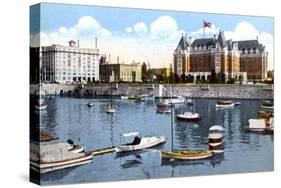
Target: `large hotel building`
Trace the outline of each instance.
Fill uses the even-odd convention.
[[[64,46],[55,44],[50,46],[45,46],[41,47],[41,58],[40,56],[41,62],[41,76],[40,80],[43,82],[47,82],[54,83],[54,82],[61,83],[67,83],[78,82],[82,83],[98,81],[99,79],[99,49],[97,49],[97,44],[95,49],[83,48],[79,48],[79,40],[76,45],[76,42],[72,40],[69,42],[69,46]]]
[[[193,42],[191,37],[187,38],[187,36],[182,36],[174,53],[174,72],[179,76],[183,75],[188,76],[192,76],[195,78],[208,79],[214,73],[224,75],[226,80],[232,78],[244,81],[251,80],[262,81],[266,79],[267,71],[267,63],[268,53],[265,49],[265,46],[259,43],[258,38],[255,40],[238,41],[226,40],[223,31],[220,31],[217,37],[215,34],[212,38],[205,38],[195,39]]]

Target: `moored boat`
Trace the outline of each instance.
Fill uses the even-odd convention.
[[[193,121],[200,120],[200,116],[199,113],[186,112],[182,114],[178,114],[177,116],[177,119],[182,120],[189,121]]]
[[[43,104],[38,104],[34,105],[34,107],[35,109],[40,111],[41,110],[46,110],[48,106],[49,105]]]
[[[160,107],[156,108],[156,113],[171,113],[171,109],[167,107]]]
[[[192,150],[188,150],[184,151],[184,150],[182,151],[161,151],[161,155],[162,159],[170,159],[187,160],[194,160],[205,159],[213,156],[214,154],[214,152],[210,151]]]
[[[224,139],[223,141],[224,135],[224,128],[222,126],[218,125],[213,125],[209,130],[208,140],[209,150],[215,152],[213,153],[218,153],[223,152],[223,147]]]
[[[129,144],[122,145],[115,147],[116,154],[117,153],[122,152],[126,152],[139,150],[153,147],[161,144],[165,142],[165,137],[161,136],[160,137],[150,136],[139,137],[137,132],[133,132],[135,133],[129,133],[121,135],[121,137],[127,137],[134,136],[134,141],[131,143],[127,143]],[[121,141],[121,138],[120,139]]]
[[[106,113],[115,113],[116,112],[116,108],[114,108],[114,107],[110,105],[106,107],[105,110]]]
[[[234,102],[230,100],[225,100],[223,101],[218,101],[216,104],[216,108],[227,108],[235,106],[235,102]]]
[[[247,131],[248,130],[253,132],[266,133],[273,134],[274,130],[274,118],[270,118],[268,121],[265,119],[249,119],[248,121],[248,125],[249,126],[245,127]]]
[[[273,109],[274,107],[272,102],[270,101],[265,101],[261,106],[261,108],[268,109]]]
[[[88,103],[87,106],[89,107],[93,107],[94,105],[94,103]]]

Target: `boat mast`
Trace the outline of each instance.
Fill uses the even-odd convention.
[[[171,111],[171,151],[173,151],[173,107],[172,103],[170,103]],[[171,88],[171,84],[170,86],[170,99],[172,102],[172,96],[171,91],[172,93]]]

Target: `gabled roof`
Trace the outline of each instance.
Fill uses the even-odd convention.
[[[226,45],[226,40],[223,32],[221,31],[220,30],[217,40],[218,44],[219,42],[220,47],[224,48],[225,46],[226,48],[227,43]]]
[[[187,41],[186,42],[186,37],[182,36],[180,40],[176,49],[176,50],[180,49],[183,50],[187,50],[187,48],[189,45]]]
[[[228,52],[229,51],[231,51],[233,47],[232,46],[232,41],[231,40],[227,40],[226,43]]]
[[[192,47],[199,46],[205,46],[203,45],[211,46],[215,46],[215,42],[214,38],[200,38],[202,39],[198,39],[194,40],[194,41],[191,45]]]

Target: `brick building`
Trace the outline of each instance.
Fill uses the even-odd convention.
[[[187,36],[182,36],[174,53],[174,72],[179,76],[185,75],[186,76],[192,76],[195,78],[207,79],[214,73],[223,75],[226,80],[232,78],[239,80],[262,80],[266,79],[267,65],[267,53],[264,46],[257,41],[259,40],[241,41],[226,40],[223,31],[220,31],[217,37],[215,34],[212,38],[200,38],[193,41],[191,37],[187,38]]]

